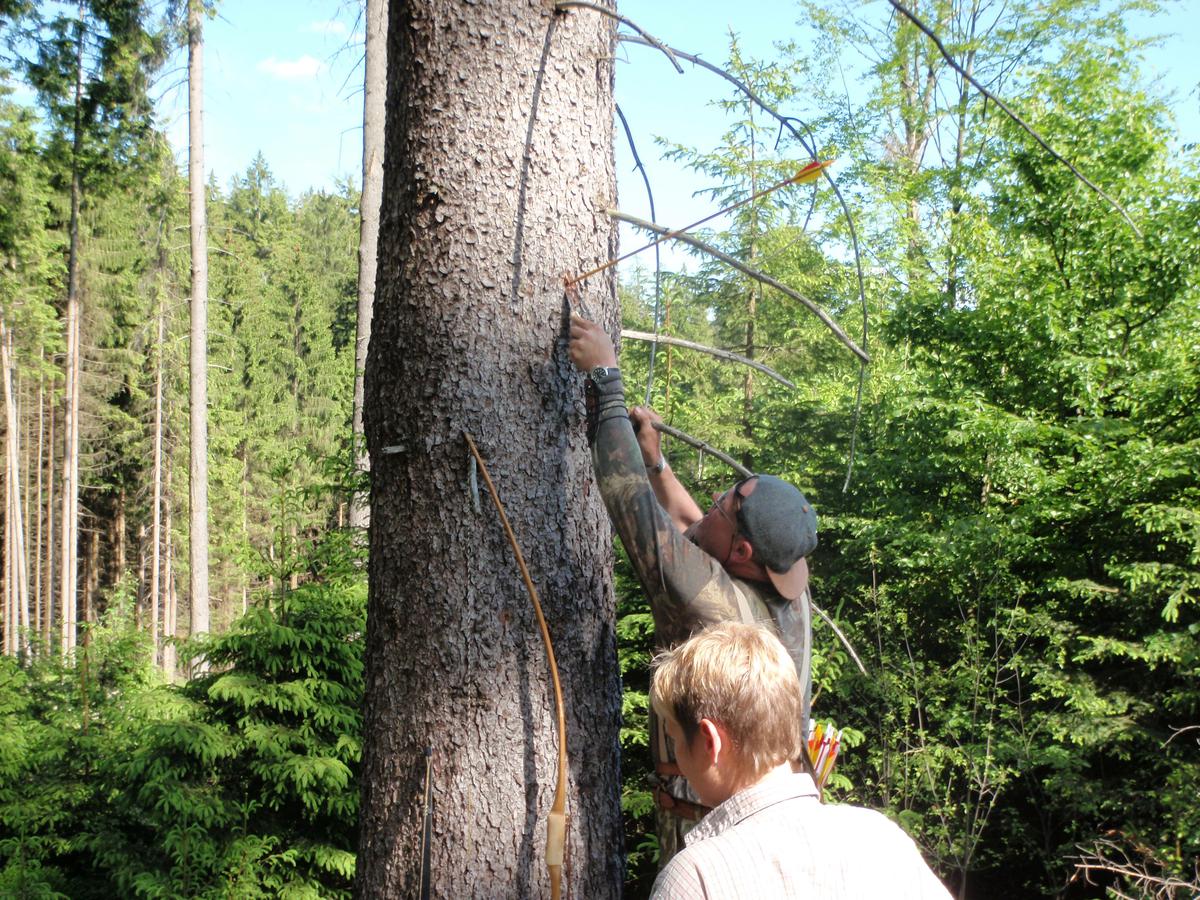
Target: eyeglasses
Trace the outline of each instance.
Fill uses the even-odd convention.
[[[751,476],[738,482],[730,489],[734,496],[736,503],[733,518],[723,507],[723,502],[728,493],[723,494],[714,501],[713,508],[732,526],[734,537],[745,532],[741,519],[741,508],[746,496],[741,493],[741,487],[758,476]]]

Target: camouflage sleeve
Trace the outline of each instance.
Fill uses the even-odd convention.
[[[619,377],[597,388],[589,382],[589,390],[597,394],[589,403],[590,432],[594,439],[592,451],[596,479],[611,520],[633,564],[637,576],[650,601],[659,645],[667,647],[687,638],[694,630],[714,622],[740,618],[732,582],[718,561],[683,537],[655,497],[626,408]]]

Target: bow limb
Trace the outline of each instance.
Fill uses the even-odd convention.
[[[558,768],[556,789],[553,804],[547,820],[547,836],[546,859],[551,888],[551,900],[558,900],[561,896],[561,881],[567,824],[566,813],[566,792],[568,765],[565,724],[565,708],[555,653],[538,595],[512,528],[484,461],[470,434],[464,431],[463,435],[482,475],[511,547],[535,611],[547,657],[555,697],[558,732]]]

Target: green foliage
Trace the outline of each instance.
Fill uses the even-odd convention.
[[[1138,46],[1122,30],[1122,11],[1064,0],[978,18],[979,7],[942,2],[924,11],[960,57],[975,52],[976,74],[988,81],[1008,66],[1006,90],[1032,125],[1133,214],[1146,235],[1139,240],[1115,212],[971,91],[960,93],[933,47],[902,19],[879,31],[855,16],[819,12],[831,51],[870,51],[877,87],[864,108],[844,113],[845,97],[825,96],[816,134],[844,160],[842,183],[871,256],[866,289],[874,333],[853,477],[844,492],[854,372],[808,315],[710,265],[691,277],[665,276],[671,334],[744,352],[750,323],[763,360],[801,385],[789,393],[754,378],[751,407],[743,371],[675,350],[669,372],[660,347],[653,401],[673,424],[799,484],[820,510],[822,543],[813,560],[815,599],[835,617],[869,668],[863,679],[829,630],[815,623],[816,715],[846,725],[848,737],[829,796],[885,809],[909,831],[951,886],[973,897],[1060,895],[1081,851],[1116,833],[1149,870],[1190,883],[1200,848],[1194,799],[1200,764],[1188,727],[1200,722],[1197,674],[1200,586],[1197,382],[1199,173],[1194,152],[1175,153],[1166,113],[1137,75]],[[856,288],[832,204],[819,195],[809,238],[798,204],[747,213],[711,239],[762,265],[850,322]],[[746,193],[754,130],[744,107],[733,103],[727,142],[708,155],[680,151],[720,194]],[[761,67],[735,57],[737,72],[781,103],[791,98],[784,73],[816,72],[806,84],[819,99],[845,59],[805,61]],[[619,578],[626,681],[636,685],[644,659],[636,587]],[[628,690],[626,809],[633,833],[639,828],[638,695]],[[724,488],[730,473],[671,446],[673,468],[697,492]],[[650,301],[647,278],[634,274],[623,297],[627,322],[645,329]],[[639,403],[646,370],[644,347],[625,346],[621,359]]]
[[[23,670],[10,658],[0,659],[0,883],[14,896],[265,897],[348,897],[354,870],[360,747],[365,586],[358,551],[348,541],[314,555],[317,578],[281,596],[263,598],[227,632],[188,650],[206,655],[210,673],[178,687],[157,682],[144,635],[134,627],[129,605],[114,598],[105,625],[92,631],[72,666],[45,660]]]

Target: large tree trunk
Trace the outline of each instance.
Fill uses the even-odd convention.
[[[207,236],[203,152],[203,0],[188,0],[189,166],[191,265],[190,426],[190,518],[189,539],[191,634],[194,638],[209,631],[207,444]]]
[[[566,357],[563,276],[612,257],[616,235],[603,210],[615,201],[612,150],[612,22],[589,10],[555,16],[551,4],[516,0],[393,2],[389,24],[387,155],[376,302],[366,377],[366,428],[372,471],[370,563],[361,827],[356,890],[361,897],[417,896],[421,872],[426,747],[431,749],[432,836],[428,874],[431,897],[548,897],[544,834],[557,771],[554,701],[538,627],[513,557],[488,497],[472,498],[463,430],[472,432],[496,482],[542,598],[563,678],[570,763],[564,897],[619,897],[623,870],[618,768],[619,684],[615,650],[610,528],[593,481],[582,417],[582,384]],[[581,308],[616,332],[618,311],[612,275],[585,281]]]
[[[363,435],[363,379],[371,330],[371,321],[376,281],[380,207],[383,182],[383,165],[385,110],[387,82],[387,0],[367,0],[366,7],[362,190],[360,201],[360,233],[354,393],[352,426],[357,471],[369,471],[369,457],[366,453]],[[350,527],[365,528],[370,524],[370,510],[367,496],[357,493],[351,498]]]

